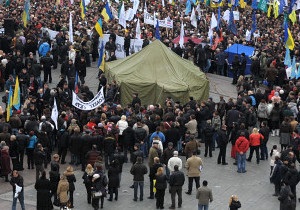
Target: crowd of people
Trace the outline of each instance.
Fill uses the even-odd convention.
[[[36,169],[37,209],[51,209],[55,206],[74,208],[73,196],[76,179],[73,167],[81,165],[88,203],[95,209],[103,208],[105,196],[109,195],[108,201],[118,200],[118,189],[121,184],[123,164],[131,161],[132,165],[130,172],[133,177],[134,201],[143,201],[145,176],[149,173],[149,199],[156,199],[156,209],[164,209],[165,190],[169,187],[172,203],[170,209],[184,205],[182,199],[182,187],[185,182],[185,173],[188,178],[188,195],[192,195],[194,179],[199,209],[208,209],[209,202],[213,201],[212,191],[208,187],[208,181],[204,180],[200,188],[200,177],[203,160],[199,157],[201,143],[205,145],[204,158],[213,156],[213,151],[220,148],[216,164],[228,165],[226,158],[228,144],[231,143],[231,157],[235,159],[238,173],[246,173],[246,161],[251,162],[255,150],[257,165],[261,161],[270,159],[271,170],[269,179],[275,186],[274,196],[278,196],[280,203],[280,209],[296,209],[296,186],[300,180],[295,161],[300,161],[300,141],[299,82],[286,77],[284,61],[285,53],[283,26],[284,15],[274,18],[259,10],[252,10],[250,2],[246,8],[234,8],[240,12],[240,18],[236,23],[238,34],[232,34],[225,20],[219,22],[219,30],[214,32],[211,45],[208,35],[212,12],[217,13],[217,8],[212,8],[202,3],[195,9],[198,17],[197,27],[192,26],[190,14],[184,15],[185,3],[177,2],[163,6],[161,2],[147,1],[140,6],[132,21],[127,21],[126,29],[119,26],[116,18],[102,25],[104,32],[110,34],[109,42],[106,43],[107,61],[115,60],[116,42],[116,35],[124,36],[126,55],[129,54],[128,40],[135,37],[136,20],[141,19],[143,48],[155,38],[155,27],[143,23],[145,4],[149,13],[156,14],[158,19],[171,18],[174,22],[173,29],[160,28],[161,41],[181,57],[191,60],[205,72],[215,72],[221,75],[227,75],[230,70],[233,74],[233,85],[237,84],[238,96],[227,101],[221,96],[219,102],[214,102],[211,97],[206,101],[197,102],[191,96],[189,103],[183,104],[169,97],[164,104],[150,104],[144,105],[135,92],[131,104],[124,106],[118,103],[116,95],[118,91],[115,83],[108,84],[104,74],[99,73],[99,91],[103,86],[106,99],[105,103],[91,111],[82,111],[72,107],[72,91],[76,89],[75,80],[78,72],[80,86],[77,94],[85,101],[90,101],[95,96],[85,83],[87,67],[98,59],[99,35],[94,31],[94,26],[104,6],[104,2],[93,1],[88,5],[85,20],[80,17],[79,1],[54,5],[52,1],[31,2],[30,19],[27,27],[23,26],[20,16],[23,11],[23,2],[15,1],[6,6],[0,4],[0,19],[13,18],[15,35],[0,34],[0,90],[7,91],[2,100],[6,104],[10,90],[15,84],[17,75],[20,83],[22,109],[12,111],[10,118],[6,119],[6,112],[0,109],[1,174],[14,188],[13,210],[18,198],[24,210],[24,181],[19,171]],[[252,77],[245,77],[246,60],[243,52],[230,65],[224,50],[233,43],[254,46],[256,50],[252,59],[251,70]],[[299,24],[290,25],[290,29],[295,41],[295,50],[291,51],[291,55],[299,56]],[[185,35],[190,37],[182,49],[179,45],[174,45],[173,41],[180,33],[181,20],[185,26]],[[249,41],[244,35],[251,25],[252,12],[255,12],[257,23],[255,34]],[[56,88],[50,89],[48,84],[53,82],[51,71],[60,67],[61,76]],[[68,34],[69,12],[73,12],[74,42],[70,43]],[[280,137],[280,151],[275,144],[269,152],[267,147],[270,135]],[[241,207],[237,195],[230,196],[229,208],[233,210]],[[56,126],[51,117],[51,110],[55,100],[58,106],[59,114]],[[60,165],[65,164],[68,151],[71,155],[70,165],[64,172],[60,172]],[[47,28],[59,32],[53,40],[41,28]],[[217,46],[213,46],[218,38],[221,31],[223,40]],[[201,38],[203,44],[196,45],[191,38]],[[112,2],[110,7],[117,11],[119,6],[118,2]],[[268,87],[262,87],[258,82],[264,78]],[[25,153],[27,157],[27,169],[23,169]],[[44,171],[50,163],[49,179]],[[221,9],[223,15],[228,6],[225,2]],[[133,4],[129,2],[125,5],[129,7]],[[179,200],[176,205],[176,194]],[[148,168],[144,162],[148,160]],[[245,156],[250,149],[248,158]],[[182,160],[185,155],[185,165]],[[11,181],[8,177],[12,173]]]

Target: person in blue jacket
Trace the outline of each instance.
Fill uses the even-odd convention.
[[[40,56],[42,57],[46,56],[46,55],[50,50],[50,46],[46,39],[44,39],[42,44],[40,46],[38,50]]]

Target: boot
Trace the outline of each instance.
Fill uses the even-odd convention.
[[[275,130],[272,130],[272,132],[271,136],[273,136],[274,138],[275,134]]]
[[[276,129],[276,136],[279,136],[279,129]]]

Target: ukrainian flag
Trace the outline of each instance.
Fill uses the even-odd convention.
[[[20,110],[20,89],[18,76],[17,75],[16,80],[14,91],[12,103],[12,105],[16,110]]]
[[[291,50],[294,50],[295,45],[294,40],[290,31],[288,27],[287,21],[286,23],[285,21],[284,28],[284,36],[285,46]]]
[[[30,19],[29,12],[30,4],[29,0],[27,0],[26,2],[25,0],[24,9],[24,10],[22,14],[22,19],[24,27],[27,27],[28,22]]]
[[[108,3],[106,3],[105,6],[102,11],[101,14],[102,15],[105,22],[109,22],[108,21],[113,19],[113,16]]]
[[[12,97],[13,93],[11,85],[10,88],[9,92],[7,105],[6,110],[7,117],[6,118],[7,122],[9,121],[10,117],[12,114]]]
[[[84,19],[85,18],[86,10],[85,0],[81,0],[80,4],[81,12],[81,18]]]
[[[103,25],[102,20],[100,17],[99,19],[95,25],[95,28],[98,33],[100,37],[103,37],[103,33],[102,26]]]

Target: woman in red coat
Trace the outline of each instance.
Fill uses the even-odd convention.
[[[256,153],[257,164],[259,164],[260,159],[259,150],[261,142],[264,138],[264,136],[263,135],[259,133],[257,128],[253,128],[253,132],[252,133],[249,137],[250,141],[250,154],[247,160],[247,161],[251,162],[252,157],[253,155],[254,150]]]
[[[8,146],[4,146],[2,150],[1,151],[1,175],[5,177],[5,182],[9,182],[8,177],[8,176],[11,172],[10,161],[9,151],[9,147]]]

